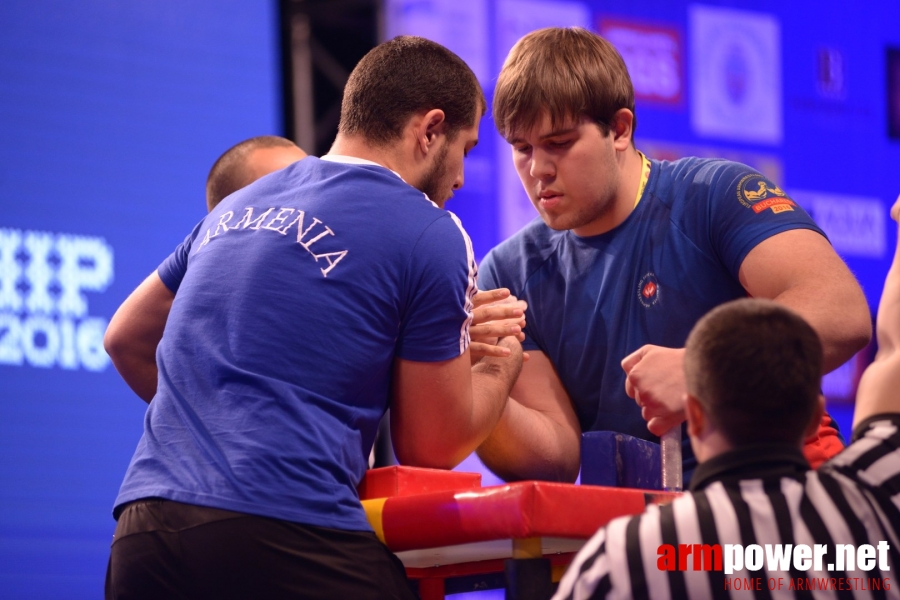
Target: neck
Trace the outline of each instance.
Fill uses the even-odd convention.
[[[406,181],[410,181],[410,173],[406,172],[404,161],[400,157],[400,153],[396,145],[392,144],[382,145],[374,145],[361,136],[350,136],[339,133],[327,154],[349,156],[371,161],[392,170],[400,175]]]
[[[709,431],[700,437],[692,437],[692,444],[698,463],[704,462],[724,453],[734,449],[733,445],[718,431]]]
[[[635,201],[641,181],[643,162],[641,156],[633,145],[629,144],[626,150],[617,153],[616,160],[620,177],[613,202],[603,216],[584,227],[573,229],[573,233],[581,237],[586,237],[603,234],[614,229],[624,222],[635,208]]]
[[[626,150],[618,154],[617,159],[622,175],[621,184],[617,193],[616,202],[617,208],[621,206],[620,211],[624,215],[617,225],[626,218],[635,208],[637,194],[641,184],[643,164],[642,156],[632,144]]]

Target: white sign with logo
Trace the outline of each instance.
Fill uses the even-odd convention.
[[[682,97],[682,56],[680,39],[676,30],[615,21],[603,21],[601,35],[614,45],[624,60],[633,84],[636,98],[674,104],[678,104]]]
[[[89,316],[85,291],[103,292],[113,280],[113,251],[103,238],[0,228],[0,364],[48,368],[56,366],[72,370],[103,371],[111,362],[103,347],[103,336],[108,323],[105,318]]]
[[[783,136],[780,24],[776,17],[763,13],[693,5],[689,8],[691,72],[691,121],[694,131],[703,136],[779,145]]]
[[[443,45],[455,53],[467,63],[483,86],[492,75],[489,62],[487,11],[486,0],[388,0],[385,4],[385,39],[391,39],[398,35],[414,35],[424,37]]]
[[[807,211],[828,237],[835,250],[842,255],[881,259],[887,251],[887,240],[885,216],[889,209],[878,199],[874,198],[832,194],[813,191],[791,190],[790,196]]]

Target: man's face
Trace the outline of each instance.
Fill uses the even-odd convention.
[[[550,116],[546,112],[530,131],[515,132],[510,137],[514,165],[529,197],[546,224],[554,230],[572,230],[579,236],[595,235],[609,230],[620,182],[620,171],[617,163],[612,132],[605,135],[598,125],[586,118],[569,120],[556,127],[551,126]]]
[[[478,142],[478,124],[479,118],[473,126],[460,130],[451,142],[444,135],[441,147],[436,150],[434,157],[430,166],[423,176],[421,182],[417,187],[442,209],[452,196],[454,191],[462,187],[464,180],[463,160]]]

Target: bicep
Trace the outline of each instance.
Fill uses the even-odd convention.
[[[811,229],[795,229],[782,232],[764,240],[755,246],[742,261],[739,272],[739,281],[751,296],[772,299],[798,285],[811,285],[822,288],[859,288],[854,277],[842,260],[836,253],[825,237]]]
[[[126,299],[113,316],[105,334],[104,341],[107,350],[115,362],[115,354],[141,349],[146,351],[152,348],[153,352],[160,341],[175,295],[162,281],[156,271],[141,283]]]
[[[871,320],[866,299],[856,279],[825,238],[817,232],[805,228],[783,232],[764,240],[751,250],[741,264],[739,274],[740,283],[751,296],[772,299],[794,310],[808,321],[820,336],[824,347],[826,372],[838,367],[866,344],[871,336]]]

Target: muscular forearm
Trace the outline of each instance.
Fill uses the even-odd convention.
[[[511,388],[521,368],[522,354],[520,343],[513,338],[505,338],[499,343],[509,350],[510,355],[503,358],[485,358],[472,368],[468,352],[453,360],[434,363],[397,360],[394,379],[394,395],[391,408],[391,429],[395,453],[400,463],[415,466],[448,469],[455,466],[473,451],[489,435],[503,411]]]
[[[887,276],[878,309],[876,329],[878,352],[873,363],[868,367],[861,378],[857,392],[854,416],[854,427],[867,418],[876,414],[900,412],[900,397],[897,392],[900,388],[900,244],[898,244],[893,262]],[[900,212],[900,198],[894,208],[894,212]]]
[[[900,244],[898,244],[893,262],[890,268],[884,285],[877,315],[876,334],[878,346],[878,356],[883,357],[900,351]]]
[[[580,466],[580,432],[572,431],[571,425],[562,424],[539,411],[529,408],[510,398],[496,428],[478,449],[478,455],[488,468],[506,481],[532,479],[567,482],[575,482]]]
[[[126,383],[142,400],[149,403],[156,394],[158,382],[158,370],[154,354],[150,352],[143,356],[112,351],[110,355],[114,365]]]
[[[511,336],[499,340],[498,345],[510,350],[509,357],[485,357],[472,367],[473,408],[472,406],[472,429],[478,431],[478,444],[492,431],[504,411],[510,391],[519,376],[522,364],[522,349],[519,341]]]

